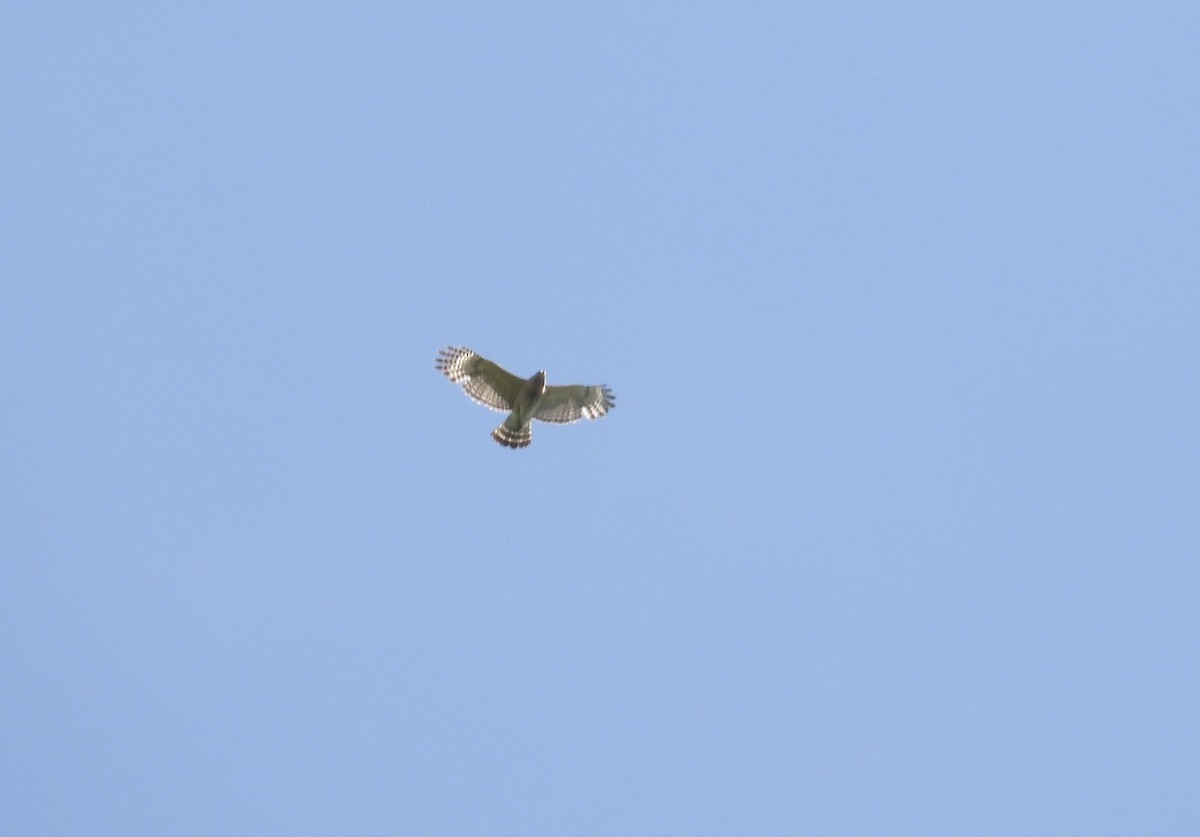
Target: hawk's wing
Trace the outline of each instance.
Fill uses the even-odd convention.
[[[615,398],[608,386],[548,386],[533,415],[538,420],[557,423],[570,423],[585,417],[591,420],[605,415],[608,410],[614,406]]]
[[[465,393],[475,401],[497,411],[507,412],[511,410],[523,382],[521,379],[465,347],[449,347],[439,351],[436,367],[453,382],[462,384]]]

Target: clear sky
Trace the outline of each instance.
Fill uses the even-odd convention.
[[[1200,834],[1200,13],[1194,3],[15,3],[0,26],[0,832],[17,835],[398,834]],[[433,369],[438,348],[465,344],[524,376],[546,368],[551,383],[609,384],[618,400],[608,417],[571,426],[536,425],[529,450],[504,450],[488,437],[501,416],[474,404]]]

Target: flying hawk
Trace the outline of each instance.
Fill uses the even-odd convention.
[[[535,419],[555,423],[572,423],[582,418],[595,419],[604,415],[614,406],[614,395],[607,386],[547,386],[545,370],[539,371],[531,377],[523,380],[465,347],[448,347],[439,352],[435,367],[453,382],[462,384],[464,392],[475,401],[494,410],[508,412],[508,417],[490,434],[500,444],[514,449],[529,446],[532,440],[531,420]]]

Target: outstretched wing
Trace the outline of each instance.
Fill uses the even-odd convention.
[[[482,357],[466,347],[448,347],[440,351],[435,367],[453,382],[462,384],[464,392],[475,401],[494,410],[505,412],[511,411],[523,381],[494,363]]]
[[[594,419],[606,414],[615,404],[615,397],[607,386],[548,386],[532,417],[542,421],[558,423],[570,423],[583,418]]]

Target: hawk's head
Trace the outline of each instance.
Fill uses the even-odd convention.
[[[545,370],[540,370],[531,379],[539,391],[544,393],[546,386],[546,380],[547,374]]]

